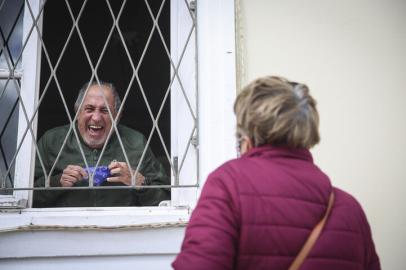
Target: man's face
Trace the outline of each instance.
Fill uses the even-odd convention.
[[[80,134],[85,143],[92,149],[97,149],[102,148],[107,138],[109,132],[112,125],[112,121],[108,112],[107,105],[108,105],[113,116],[115,119],[116,113],[114,106],[114,97],[111,89],[106,86],[93,85],[88,90],[81,107],[79,110],[78,121],[78,125]],[[105,103],[105,99],[103,97],[103,93],[105,97],[108,104]]]

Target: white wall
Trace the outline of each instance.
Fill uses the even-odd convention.
[[[355,195],[364,207],[370,222],[383,269],[401,270],[406,263],[403,248],[406,237],[406,118],[406,25],[406,0],[306,0],[236,0],[240,10],[240,48],[242,48],[241,83],[245,84],[258,76],[270,74],[281,75],[289,79],[307,83],[317,101],[321,119],[321,131],[322,141],[313,151],[316,163],[329,175],[335,185],[344,189]]]

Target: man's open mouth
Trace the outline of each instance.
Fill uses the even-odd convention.
[[[104,129],[104,127],[103,126],[95,125],[88,125],[88,129],[91,135],[98,135],[102,133]]]

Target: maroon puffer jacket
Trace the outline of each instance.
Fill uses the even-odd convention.
[[[181,252],[172,265],[175,269],[202,269],[206,270],[227,269],[258,269],[284,270],[288,268],[306,240],[312,229],[324,215],[332,187],[328,178],[313,162],[310,152],[304,149],[294,150],[265,146],[252,149],[240,158],[227,162],[209,175],[187,229]],[[366,217],[359,203],[350,195],[334,187],[335,202],[330,216],[320,237],[302,266],[300,270],[347,270],[380,269],[380,265]]]

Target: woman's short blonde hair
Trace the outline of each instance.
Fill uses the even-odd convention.
[[[308,87],[303,84],[291,82],[281,77],[267,76],[255,80],[245,87],[242,92],[238,95],[233,108],[237,118],[237,134],[248,136],[256,147],[266,144],[277,146],[286,146],[292,148],[305,148],[309,149],[318,143],[320,139],[318,128],[319,124],[319,118],[316,106],[316,102],[309,93]]]

